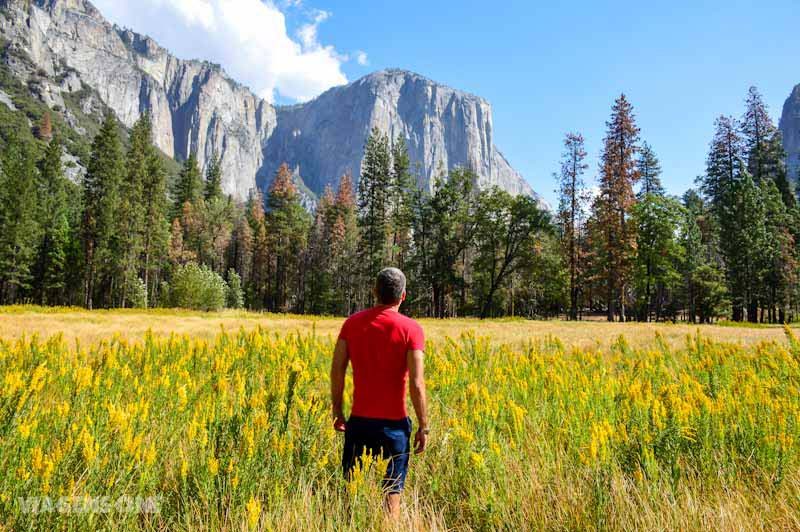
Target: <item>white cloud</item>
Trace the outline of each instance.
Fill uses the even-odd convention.
[[[367,53],[360,50],[356,52],[356,60],[359,65],[363,66],[367,66],[369,65],[369,61]]]
[[[95,5],[113,22],[151,36],[163,46],[181,58],[207,60],[221,64],[233,79],[246,84],[263,97],[271,101],[278,95],[290,99],[301,101],[310,99],[331,87],[348,82],[340,66],[348,57],[338,53],[333,46],[320,44],[316,30],[331,14],[321,10],[307,10],[309,21],[298,29],[295,40],[289,36],[285,16],[272,0],[94,0]],[[283,0],[284,9],[302,6],[302,0]]]

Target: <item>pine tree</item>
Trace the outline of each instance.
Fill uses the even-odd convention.
[[[340,180],[334,203],[335,220],[331,229],[331,238],[334,244],[331,269],[333,273],[335,284],[335,305],[332,312],[341,315],[348,315],[355,310],[359,290],[358,237],[357,206],[351,175],[346,173]]]
[[[203,178],[200,171],[195,154],[193,152],[183,164],[180,174],[172,192],[173,200],[173,204],[171,218],[174,219],[180,216],[182,212],[184,204],[188,202],[194,204],[203,194]]]
[[[67,181],[63,174],[62,161],[63,147],[59,137],[54,137],[46,148],[44,156],[40,163],[40,193],[39,216],[42,228],[41,238],[38,247],[38,255],[35,273],[34,288],[35,297],[42,305],[51,304],[60,299],[59,294],[65,286],[67,265],[66,256],[70,230],[68,216]]]
[[[756,87],[750,87],[746,101],[746,109],[741,124],[748,170],[753,177],[755,183],[759,185],[767,179],[773,181],[778,188],[785,204],[788,208],[792,208],[796,203],[793,187],[787,174],[786,161],[786,155],[783,145],[781,132],[775,125],[770,116],[766,105]]]
[[[679,250],[675,236],[679,220],[679,204],[665,196],[665,192],[660,179],[661,171],[660,163],[652,147],[646,141],[640,149],[637,165],[640,176],[640,189],[637,195],[638,204],[634,207],[637,231],[636,277],[638,282],[640,306],[639,318],[648,322],[654,311],[658,321],[662,316],[665,292],[677,278],[677,257]]]
[[[391,206],[391,221],[392,231],[389,262],[402,269],[409,258],[412,237],[411,232],[411,222],[413,194],[416,186],[410,171],[410,162],[406,142],[402,135],[399,135],[392,146],[391,155],[392,159]]]
[[[738,131],[738,126],[736,120],[730,117],[722,116],[715,121],[715,135],[712,141],[706,165],[706,173],[699,178],[700,189],[708,200],[713,213],[719,220],[730,209],[733,198],[733,189],[736,183],[740,181],[745,172],[744,155],[744,146]]]
[[[648,194],[653,194],[663,196],[665,192],[662,184],[660,178],[662,171],[660,163],[655,153],[650,145],[645,142],[641,147],[637,161],[637,166],[640,177],[640,190],[638,194],[638,199],[641,199]]]
[[[385,266],[389,256],[388,246],[391,182],[391,154],[387,137],[376,128],[372,130],[366,144],[358,188],[359,225],[361,237],[360,248],[362,271],[366,287],[372,285],[367,281]],[[371,289],[365,294],[367,301],[372,301]]]
[[[606,287],[608,320],[613,321],[616,314],[621,321],[625,321],[630,278],[635,255],[636,241],[635,225],[630,220],[631,210],[636,200],[633,189],[640,176],[635,157],[638,150],[639,129],[635,123],[632,106],[623,94],[614,103],[611,119],[606,124],[607,128],[600,168],[600,192],[595,204],[598,225],[601,229],[598,255],[602,272],[602,280]]]
[[[36,256],[36,250],[40,237],[41,229],[37,214],[37,171],[32,139],[24,138],[12,133],[0,158],[0,300],[4,303],[12,303],[17,301],[29,290]]]
[[[170,237],[170,241],[168,253],[169,259],[173,266],[182,266],[190,262],[196,262],[196,254],[184,244],[184,231],[179,218],[175,218],[171,224]]]
[[[756,185],[760,185],[766,178],[773,178],[769,171],[773,164],[770,160],[771,152],[769,148],[771,138],[773,138],[777,129],[769,116],[768,111],[761,95],[756,87],[750,87],[746,101],[746,110],[741,122],[741,128],[743,136],[748,170]]]
[[[143,182],[143,224],[142,228],[143,238],[143,281],[147,294],[147,301],[157,304],[156,289],[160,284],[159,279],[162,265],[168,254],[169,240],[169,232],[168,213],[169,207],[166,192],[167,186],[166,171],[158,155],[155,146],[150,142],[147,158],[148,171]]]
[[[222,184],[222,170],[219,157],[215,154],[208,163],[205,182],[204,197],[207,203],[215,199],[219,199],[223,197]]]
[[[125,160],[126,175],[120,187],[120,200],[116,217],[118,224],[117,233],[118,237],[114,251],[118,282],[120,286],[116,299],[118,305],[124,307],[128,305],[132,292],[138,288],[139,280],[140,260],[145,248],[143,229],[145,222],[145,183],[150,179],[152,146],[152,125],[148,114],[143,114],[133,126],[130,137],[130,144]]]
[[[237,218],[235,225],[230,248],[229,250],[230,258],[229,262],[239,275],[243,287],[247,285],[250,280],[253,257],[253,252],[254,240],[251,226],[246,216],[239,214]]]
[[[245,209],[245,215],[253,236],[252,257],[250,272],[250,280],[247,284],[247,295],[250,306],[254,308],[261,309],[267,305],[267,281],[269,277],[269,246],[265,223],[264,201],[261,191],[257,190],[250,193]]]
[[[738,132],[737,121],[728,117],[720,117],[716,122],[716,130],[707,161],[706,175],[700,178],[701,189],[708,199],[719,235],[720,247],[725,264],[725,271],[733,306],[732,319],[739,321],[745,318],[746,311],[748,320],[757,321],[758,285],[763,267],[763,254],[766,241],[765,213],[761,189],[757,186],[747,170],[744,159],[747,148]],[[751,145],[749,152],[754,153]]]
[[[679,269],[683,252],[677,238],[678,230],[682,219],[681,206],[676,200],[654,192],[649,192],[633,207],[633,218],[637,228],[636,266],[635,271],[636,287],[640,302],[639,318],[644,321],[649,321],[654,313],[656,321],[664,317],[664,309],[667,297],[677,285],[680,279]]]
[[[334,193],[328,185],[317,205],[313,223],[309,234],[305,268],[307,272],[306,297],[306,310],[314,314],[329,314],[334,303],[333,256],[337,243],[333,241],[333,228],[336,218]]]
[[[789,228],[793,225],[792,217],[784,202],[781,192],[775,182],[768,180],[761,185],[761,192],[764,199],[765,214],[765,245],[763,291],[761,295],[762,309],[767,311],[767,320],[771,323],[785,323],[792,300],[792,287],[798,283],[798,262],[795,255],[796,249],[795,238]]]
[[[102,285],[104,280],[110,275],[111,247],[115,238],[115,222],[118,212],[119,192],[123,174],[123,157],[115,118],[109,112],[106,116],[99,132],[93,141],[91,154],[83,184],[83,211],[81,227],[81,239],[83,243],[85,262],[84,289],[84,303],[87,308],[92,309],[98,282]]]
[[[293,182],[291,172],[286,164],[282,164],[270,186],[265,219],[267,231],[270,261],[274,282],[269,298],[271,311],[287,312],[292,307],[290,299],[292,289],[294,288],[295,303],[299,303],[300,291],[300,275],[301,255],[305,247],[310,222],[308,214],[302,206],[296,186]]]
[[[583,261],[581,255],[581,242],[584,237],[584,227],[587,203],[589,197],[583,177],[588,166],[585,162],[587,154],[585,150],[583,136],[576,133],[568,133],[565,138],[560,174],[556,175],[559,199],[558,220],[561,232],[562,253],[569,272],[569,319],[578,320],[581,288],[583,284]]]
[[[685,304],[688,311],[687,319],[691,322],[709,323],[714,319],[727,313],[729,304],[724,274],[720,265],[717,243],[714,239],[715,233],[708,228],[706,207],[702,199],[695,191],[690,189],[683,195],[683,218],[680,225],[679,242],[683,252],[683,258],[680,268],[683,279],[683,291]]]

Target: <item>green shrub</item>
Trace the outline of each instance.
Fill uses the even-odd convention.
[[[169,291],[170,306],[190,309],[210,311],[222,309],[225,305],[228,287],[223,278],[206,266],[200,266],[191,262],[185,265],[178,266],[172,278]]]

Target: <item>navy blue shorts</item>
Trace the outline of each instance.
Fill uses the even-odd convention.
[[[361,461],[362,455],[367,454],[374,456],[379,456],[388,461],[387,469],[383,481],[383,488],[386,493],[398,493],[402,492],[407,473],[410,453],[410,437],[412,430],[412,423],[410,418],[399,420],[388,420],[351,416],[346,423],[345,439],[342,462],[342,466],[345,479],[349,481],[351,472]]]

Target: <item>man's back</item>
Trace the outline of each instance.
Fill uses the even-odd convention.
[[[347,342],[347,350],[353,370],[354,389],[352,415],[362,417],[392,420],[398,420],[407,418],[405,395],[408,377],[407,354],[413,350],[424,350],[424,337],[422,329],[414,320],[403,315],[390,306],[378,306],[355,314],[346,320],[339,337]]]

